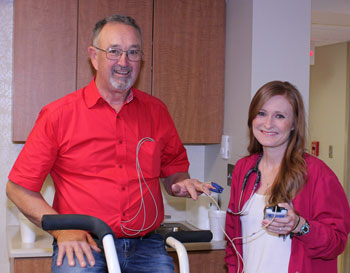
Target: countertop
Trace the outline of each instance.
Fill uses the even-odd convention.
[[[43,231],[39,230],[36,235],[36,239],[34,243],[22,243],[21,238],[19,225],[15,225],[11,226],[7,226],[7,244],[9,256],[11,258],[37,257],[48,257],[52,256],[52,240],[53,242],[52,236],[47,233]]]
[[[12,226],[7,226],[7,241],[9,257],[12,258],[40,257],[48,257],[52,256],[52,236],[42,230],[38,230],[36,235],[36,239],[34,243],[22,243],[21,238],[19,225],[14,225]],[[184,245],[188,251],[220,250],[225,249],[226,243],[225,241],[213,241],[205,243],[185,243]],[[175,251],[172,247],[167,247],[167,251]]]

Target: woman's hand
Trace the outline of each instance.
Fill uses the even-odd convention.
[[[292,232],[298,232],[300,229],[302,220],[305,221],[304,219],[300,217],[288,203],[281,203],[277,205],[286,209],[287,209],[287,216],[282,218],[277,218],[276,216],[273,220],[271,219],[264,219],[261,225],[265,227],[267,231],[278,234],[284,234],[284,235],[288,234]],[[301,218],[299,221],[299,217]]]

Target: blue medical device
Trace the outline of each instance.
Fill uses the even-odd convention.
[[[215,189],[210,188],[210,192],[211,191],[218,193],[222,193],[223,191],[223,187],[222,187],[214,182],[211,182],[211,184]]]

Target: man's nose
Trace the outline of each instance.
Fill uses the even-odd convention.
[[[128,60],[127,53],[125,50],[124,53],[123,51],[118,61],[118,64],[121,66],[126,66],[128,64]]]

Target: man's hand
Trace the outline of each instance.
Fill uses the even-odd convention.
[[[57,266],[63,265],[62,264],[65,254],[68,260],[68,264],[71,266],[75,265],[74,255],[75,255],[81,267],[86,267],[86,263],[84,255],[86,257],[90,266],[94,266],[95,260],[91,250],[92,249],[98,252],[102,251],[98,247],[96,243],[88,232],[81,230],[55,230],[50,232],[57,240],[58,249]]]
[[[174,196],[183,197],[190,197],[195,200],[197,200],[198,196],[204,192],[208,195],[210,194],[209,191],[210,188],[215,188],[209,183],[203,183],[199,181],[196,179],[191,179],[189,178],[184,180],[173,184],[172,185],[171,189]]]
[[[179,172],[167,177],[163,182],[163,183],[168,194],[179,197],[191,197],[192,199],[197,200],[198,196],[204,192],[208,195],[210,194],[209,191],[210,188],[215,188],[209,183],[203,183],[195,179],[191,179],[188,173],[184,172]]]

